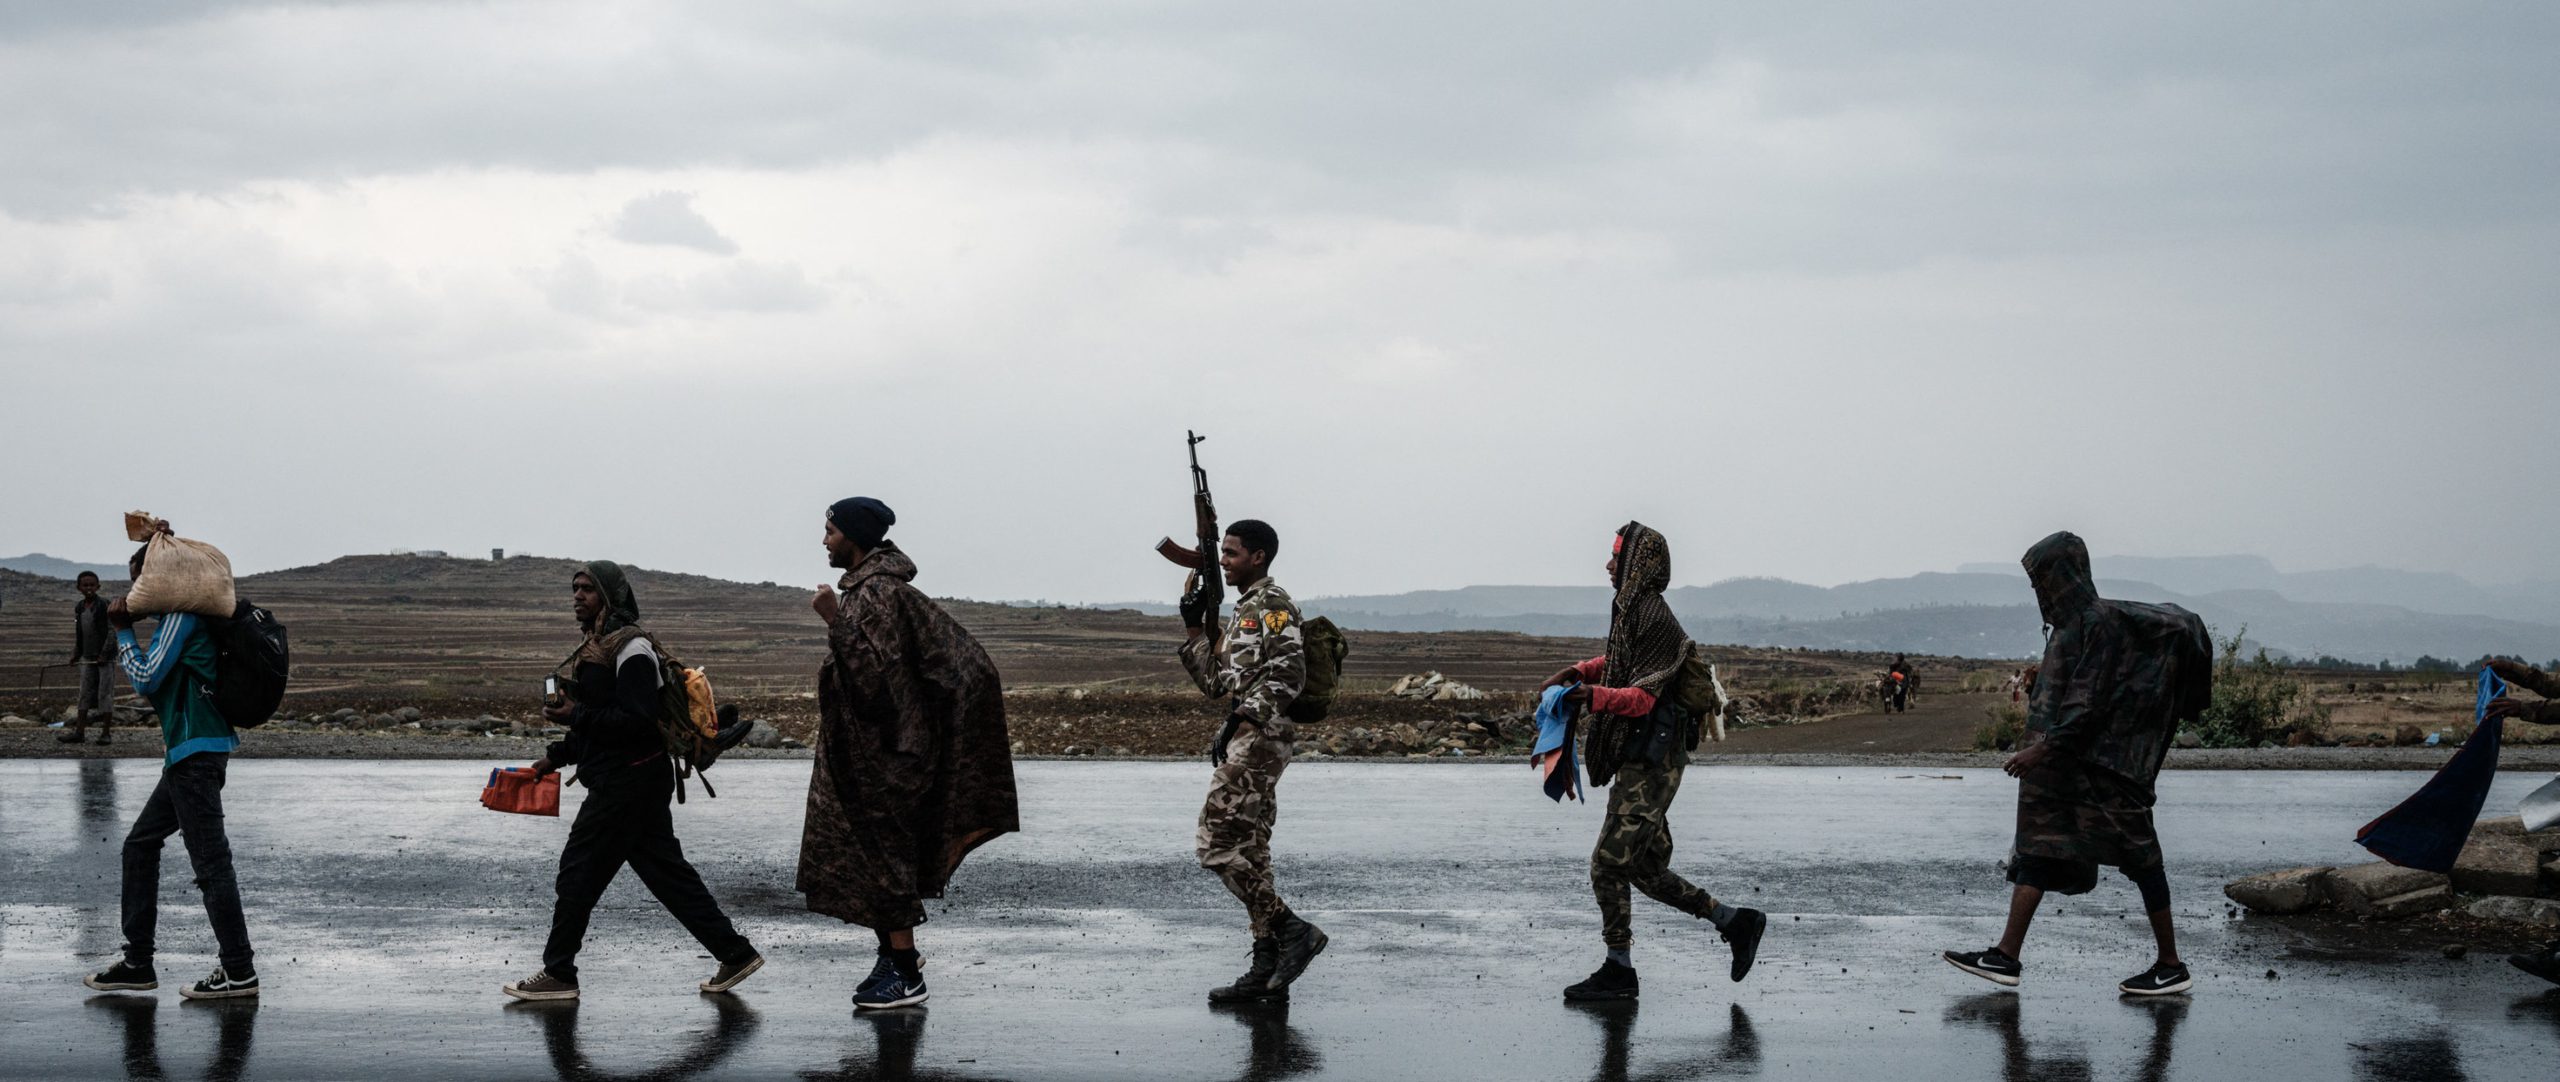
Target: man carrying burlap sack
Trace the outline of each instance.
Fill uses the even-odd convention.
[[[205,621],[213,605],[226,618],[234,605],[227,560],[210,546],[177,538],[164,520],[148,521],[146,545],[130,562],[133,590],[107,607],[107,620],[116,627],[119,669],[134,689],[149,700],[159,718],[166,748],[163,773],[125,840],[122,852],[123,959],[83,981],[100,991],[138,991],[158,988],[154,960],[161,853],[168,836],[181,835],[218,944],[220,964],[204,979],[180,991],[190,1000],[257,996],[260,989],[224,823],[222,796],[229,756],[239,743],[233,727],[213,706],[217,649]],[[158,616],[149,641],[138,641],[133,628],[139,617]]]

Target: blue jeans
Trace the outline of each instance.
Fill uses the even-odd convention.
[[[154,957],[161,854],[166,839],[173,834],[181,835],[217,941],[220,964],[233,977],[254,973],[253,958],[224,823],[221,795],[227,773],[227,753],[198,753],[167,766],[124,842],[122,854],[122,912],[126,962],[149,967]]]

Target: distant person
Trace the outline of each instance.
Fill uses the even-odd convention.
[[[826,512],[822,542],[831,565],[845,572],[834,588],[820,586],[811,606],[827,625],[829,651],[818,676],[819,715],[796,884],[810,910],[870,928],[879,940],[874,968],[852,997],[858,1011],[900,1008],[923,1003],[929,995],[913,930],[927,919],[922,899],[941,897],[961,861],[975,848],[1020,826],[1000,674],[984,650],[948,613],[912,584],[918,568],[886,535],[895,514],[877,499],[859,497],[838,502]]]
[[[224,823],[222,800],[229,756],[239,745],[232,725],[213,707],[217,650],[203,618],[183,612],[158,616],[148,643],[136,641],[134,616],[120,598],[106,606],[105,617],[116,629],[118,665],[131,686],[149,701],[160,720],[165,749],[163,772],[123,843],[121,887],[124,958],[83,981],[98,991],[156,990],[155,950],[161,852],[169,835],[181,835],[217,942],[219,964],[208,977],[180,990],[187,999],[254,997],[261,991]],[[140,580],[148,545],[129,560],[131,578]],[[152,524],[161,533],[173,532],[164,520]]]
[[[2541,724],[2560,724],[2560,678],[2520,662],[2493,658],[2487,666],[2511,686],[2531,691],[2542,699],[2528,703],[2509,695],[2493,699],[2486,707],[2483,718],[2506,718]],[[2560,984],[2560,940],[2554,940],[2534,952],[2511,955],[2508,961],[2517,968],[2555,984]]]
[[[1911,665],[1903,654],[1897,654],[1888,671],[1890,706],[1895,712],[1907,712],[1913,676]]]
[[[113,670],[106,663],[111,626],[107,602],[99,597],[100,579],[94,572],[81,571],[74,582],[81,598],[74,606],[75,640],[70,662],[78,667],[79,689],[73,718],[57,738],[60,743],[75,744],[83,740],[87,725],[94,720],[98,725],[97,746],[111,744],[113,686]]]
[[[2534,692],[2541,701],[2528,702],[2509,696],[2501,696],[2487,704],[2483,717],[2505,718],[2540,724],[2560,724],[2560,678],[2518,661],[2491,659],[2486,666],[2512,687]]]
[[[1632,962],[1631,888],[1680,911],[1712,922],[1732,949],[1730,979],[1740,982],[1752,967],[1767,922],[1763,912],[1724,903],[1669,869],[1674,846],[1667,817],[1690,759],[1688,727],[1698,724],[1665,698],[1691,644],[1663,596],[1672,576],[1667,539],[1650,528],[1631,521],[1617,533],[1606,570],[1615,591],[1605,654],[1561,669],[1540,688],[1571,685],[1566,703],[1593,716],[1584,743],[1584,764],[1591,784],[1610,788],[1605,818],[1588,869],[1600,912],[1605,961],[1590,977],[1563,990],[1567,1000],[1634,999],[1640,984]]]
[[[576,1000],[580,994],[577,961],[594,907],[624,864],[718,963],[715,973],[696,987],[703,993],[726,993],[762,967],[764,958],[734,927],[682,852],[670,813],[678,769],[661,731],[663,665],[655,640],[639,625],[640,611],[622,567],[610,561],[589,562],[571,577],[572,608],[586,639],[556,674],[559,692],[543,706],[546,719],[569,730],[531,765],[537,778],[571,764],[579,768],[574,780],[586,788],[560,857],[553,919],[540,971],[502,986],[504,994],[527,1001]]]
[[[2212,648],[2204,624],[2184,608],[2103,600],[2096,593],[2086,546],[2075,534],[2059,532],[2034,545],[2022,559],[2050,632],[2029,704],[2025,744],[2005,762],[2004,771],[2019,780],[2016,833],[2006,875],[2013,887],[2006,928],[1997,946],[1978,952],[1945,951],[1941,957],[1961,970],[2008,987],[2021,983],[2023,938],[2045,893],[2082,894],[2096,887],[2101,866],[2117,868],[2136,884],[2158,948],[2153,966],[2117,985],[2122,995],[2149,996],[2185,992],[2192,978],[2178,955],[2162,852],[2153,821],[2156,776],[2179,723],[2198,714],[2210,693]]]
[[[1206,753],[1213,767],[1212,784],[1198,822],[1196,851],[1200,866],[1215,873],[1246,909],[1252,942],[1250,966],[1236,981],[1210,989],[1208,1001],[1221,1004],[1286,999],[1291,986],[1329,942],[1323,930],[1294,913],[1281,897],[1273,880],[1269,845],[1277,814],[1277,783],[1293,757],[1296,726],[1287,709],[1304,689],[1306,662],[1299,610],[1269,573],[1278,548],[1277,531],[1260,520],[1236,520],[1226,529],[1215,557],[1225,583],[1239,591],[1234,620],[1212,635],[1209,625],[1218,615],[1201,590],[1185,597],[1179,609],[1187,631],[1179,658],[1204,696],[1228,698],[1227,715]]]

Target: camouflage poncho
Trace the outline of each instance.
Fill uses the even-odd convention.
[[[923,922],[922,898],[938,897],[967,853],[990,839],[1020,829],[1000,678],[990,658],[966,631],[912,583],[916,567],[893,543],[883,542],[841,579],[839,614],[829,629],[830,651],[818,678],[820,715],[797,880],[811,910],[876,929],[901,930]]]
[[[2026,726],[2076,763],[2102,770],[2132,784],[2148,806],[2157,775],[2180,722],[2198,717],[2211,695],[2212,645],[2200,618],[2181,607],[2105,600],[2097,596],[2085,544],[2072,533],[2052,534],[2029,550],[2022,562],[2036,588],[2039,606],[2050,629]]]

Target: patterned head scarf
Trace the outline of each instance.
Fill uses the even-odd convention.
[[[641,615],[624,570],[612,561],[593,561],[584,565],[582,573],[594,581],[603,597],[604,608],[599,612],[595,626],[588,629],[590,641],[600,641],[627,627],[636,626]]]
[[[2043,621],[2051,627],[2070,626],[2095,607],[2098,599],[2086,544],[2073,533],[2062,531],[2048,536],[2029,549],[2022,559],[2022,565],[2036,586],[2037,599]]]
[[[1602,685],[1612,687],[1641,687],[1657,693],[1685,658],[1688,639],[1663,595],[1672,578],[1667,540],[1655,530],[1632,521],[1617,533],[1617,571]]]

